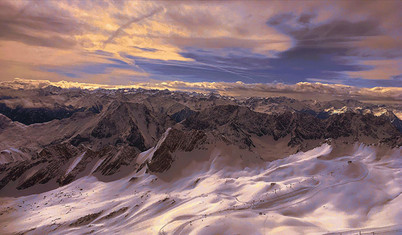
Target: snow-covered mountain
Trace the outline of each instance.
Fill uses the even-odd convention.
[[[402,110],[400,105],[370,104],[355,100],[335,100],[329,101],[299,100],[282,97],[256,98],[236,98],[218,95],[138,89],[96,90],[68,89],[47,86],[37,89],[0,88],[0,234],[24,233],[29,234],[214,234],[221,232],[247,234],[282,233],[320,233],[350,231],[402,231],[400,203],[402,126],[397,114]]]

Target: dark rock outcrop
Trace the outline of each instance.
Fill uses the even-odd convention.
[[[199,145],[203,143],[206,139],[206,135],[204,132],[195,130],[188,131],[184,131],[173,129],[169,131],[169,132],[166,138],[163,142],[155,152],[150,162],[147,163],[149,170],[153,172],[163,172],[169,169],[174,160],[173,153],[176,151],[180,151],[189,152],[195,149]]]
[[[116,146],[108,146],[98,151],[92,151],[91,149],[79,148],[67,143],[48,146],[41,151],[32,159],[19,162],[14,162],[0,166],[0,171],[4,173],[0,181],[0,189],[12,181],[18,182],[17,190],[21,190],[26,189],[38,184],[45,184],[53,180],[61,186],[65,185],[70,183],[79,177],[90,173],[87,168],[91,162],[97,161],[102,158],[104,158],[103,162],[95,170],[102,175],[107,176],[117,173],[122,166],[133,165],[133,171],[137,166],[134,161],[138,154],[138,150],[134,147],[126,146],[114,147]],[[67,169],[72,165],[74,160],[78,160],[76,164],[68,173]],[[34,172],[28,177],[24,177],[25,173]]]
[[[157,115],[153,113],[143,104],[127,102],[120,102],[114,101],[104,113],[100,114],[101,117],[90,133],[90,136],[94,138],[102,141],[102,145],[108,144],[112,145],[125,144],[135,147],[140,151],[144,151],[154,145],[170,124],[173,125],[173,121],[169,119],[167,115]]]
[[[20,122],[24,124],[29,125],[35,123],[41,123],[50,121],[56,119],[62,119],[66,118],[71,117],[74,113],[84,111],[84,108],[78,108],[78,109],[71,107],[57,107],[53,109],[47,108],[26,108],[18,106],[15,108],[11,108],[7,107],[4,103],[0,103],[0,112],[11,119],[11,120]]]

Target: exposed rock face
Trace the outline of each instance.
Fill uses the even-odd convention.
[[[258,136],[267,135],[273,136],[275,140],[291,135],[291,139],[288,145],[293,146],[301,143],[305,140],[310,140],[331,138],[336,139],[342,137],[352,137],[354,141],[367,142],[367,137],[377,140],[377,143],[383,142],[389,138],[400,139],[401,133],[391,123],[386,117],[377,117],[371,114],[365,114],[365,115],[349,112],[333,115],[326,119],[321,119],[307,113],[290,112],[286,112],[278,114],[266,114],[254,112],[245,107],[228,105],[224,106],[217,106],[213,108],[204,110],[188,118],[184,123],[185,126],[191,129],[214,131],[226,135],[234,133],[232,137],[234,143],[238,143],[239,139],[249,147],[253,145],[251,140],[247,137],[252,133]],[[395,145],[400,147],[400,144]]]
[[[185,108],[171,115],[171,118],[177,122],[180,122],[186,119],[195,113],[196,112],[188,108]]]
[[[5,170],[5,174],[0,182],[0,189],[6,185],[9,181],[15,181],[21,177],[26,172],[30,171],[33,173],[28,175],[28,177],[22,177],[16,189],[25,189],[32,186],[36,184],[44,184],[48,182],[53,179],[60,177],[62,175],[60,167],[72,157],[78,154],[78,149],[73,146],[66,144],[56,145],[47,147],[40,151],[36,157],[31,160],[27,160],[22,162],[12,163],[8,164]],[[36,171],[33,169],[40,167]]]
[[[70,142],[73,146],[77,146],[82,143],[89,142],[90,140],[90,139],[89,135],[85,136],[81,136],[81,134],[78,134],[72,138]]]
[[[134,160],[137,156],[139,152],[136,148],[128,146],[119,149],[111,148],[103,150],[100,152],[96,154],[99,156],[103,156],[105,159],[99,166],[95,171],[107,176],[115,174],[122,166],[127,166],[131,164],[133,164],[133,170],[135,170],[138,166],[135,162]]]
[[[25,161],[13,163],[8,164],[0,166],[0,170],[3,174],[3,176],[1,180],[0,181],[0,190],[4,187],[11,181],[15,181],[20,177],[28,170],[42,163],[46,162],[46,160],[42,159],[40,160],[27,162]],[[18,186],[19,187],[22,185]]]
[[[148,164],[148,169],[154,172],[163,172],[169,169],[174,159],[172,154],[176,151],[182,151],[189,152],[193,150],[198,146],[203,143],[206,139],[206,135],[204,132],[196,130],[184,131],[172,129],[166,138],[163,142],[155,152],[152,159]]]
[[[349,112],[337,115],[333,115],[326,119],[321,119],[307,113],[286,112],[278,114],[273,114],[269,115],[252,111],[245,107],[233,105],[223,105],[204,110],[194,114],[186,119],[183,124],[187,131],[172,129],[165,140],[155,152],[152,159],[148,164],[148,169],[153,172],[163,172],[169,169],[174,160],[174,152],[179,151],[192,151],[196,145],[200,145],[206,141],[206,133],[210,133],[215,138],[211,141],[222,140],[229,144],[233,144],[243,148],[247,148],[251,149],[255,146],[251,138],[252,135],[260,136],[269,135],[273,136],[273,140],[278,140],[287,136],[291,136],[287,146],[301,146],[305,141],[344,138],[349,138],[351,142],[357,141],[369,144],[373,143],[380,144],[385,143],[393,147],[401,146],[401,133],[384,117],[377,117],[371,114],[362,115],[360,114]]]
[[[380,115],[386,118],[391,121],[391,122],[402,134],[402,121],[392,112],[388,111],[386,112],[382,115]]]
[[[103,139],[102,144],[109,144],[113,145],[126,143],[142,151],[144,151],[154,145],[162,134],[166,129],[168,125],[173,125],[173,121],[169,120],[166,115],[157,115],[151,112],[145,105],[136,103],[124,102],[120,102],[114,101],[102,115],[99,120],[91,131],[90,136],[98,140]],[[80,135],[79,139],[82,138]]]
[[[133,165],[133,171],[137,166],[134,160],[137,156],[139,152],[136,148],[128,146],[119,146],[121,147],[108,146],[103,149],[98,151],[94,151],[82,147],[78,148],[66,143],[49,146],[39,152],[37,156],[31,160],[1,165],[0,169],[4,174],[0,181],[0,189],[7,185],[10,181],[14,181],[18,182],[17,189],[22,190],[38,184],[45,184],[54,179],[60,186],[73,182],[77,177],[89,174],[88,167],[94,167],[89,163],[103,159],[102,163],[93,171],[98,172],[102,175],[107,176],[117,173],[122,166]]]
[[[360,114],[367,114],[369,113],[374,114],[380,110],[384,111],[383,115],[388,118],[395,127],[402,133],[402,121],[390,110],[401,110],[402,106],[398,105],[388,107],[384,105],[365,103],[354,99],[326,101],[322,102],[307,100],[302,101],[285,97],[273,97],[263,98],[253,97],[238,102],[238,104],[248,107],[254,111],[270,114],[290,112],[307,113],[321,119],[328,119],[332,114],[348,112],[352,112]]]
[[[80,177],[91,173],[90,169],[97,161],[102,162],[94,169],[94,173],[104,176],[110,176],[119,172],[122,166],[132,166],[132,170],[136,171],[135,159],[139,153],[155,145],[167,127],[175,122],[166,115],[156,115],[143,104],[127,102],[114,101],[100,113],[92,117],[90,122],[86,121],[81,129],[76,127],[77,132],[70,137],[64,136],[60,139],[54,138],[49,145],[39,149],[37,154],[28,160],[1,165],[2,174],[0,174],[0,189],[12,182],[17,182],[17,189],[22,190],[38,184],[46,184],[51,181],[61,185],[65,185]],[[52,127],[52,123],[42,124],[40,129],[32,127],[17,130],[31,136],[30,131],[43,131],[45,136],[52,132],[46,131],[47,126]],[[79,122],[83,118],[89,120],[87,115],[77,115],[63,121],[67,127],[74,126],[74,122]],[[11,120],[2,115],[1,126],[3,130],[17,128]]]
[[[104,211],[99,211],[101,212],[90,214],[89,214],[78,219],[74,222],[69,225],[72,227],[73,227],[85,225],[89,224],[91,222],[100,216],[103,212]]]

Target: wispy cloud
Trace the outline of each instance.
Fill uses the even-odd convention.
[[[115,31],[112,34],[103,44],[103,47],[105,47],[108,43],[112,42],[114,38],[115,38],[124,31],[124,29],[128,28],[130,26],[134,23],[138,22],[147,18],[151,17],[159,12],[163,10],[163,8],[159,8],[154,10],[146,14],[139,17],[135,17],[126,23],[121,26]]]

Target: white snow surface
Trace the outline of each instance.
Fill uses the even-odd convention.
[[[67,185],[48,192],[16,198],[0,198],[0,234],[8,234],[25,231],[29,234],[83,234],[91,232],[95,234],[213,234],[319,234],[348,231],[352,234],[376,231],[393,234],[402,234],[402,173],[401,148],[381,156],[376,156],[375,148],[362,145],[356,147],[353,152],[327,160],[320,157],[329,154],[332,150],[331,146],[325,144],[305,153],[301,152],[276,161],[264,163],[257,167],[235,167],[222,164],[223,159],[232,157],[219,148],[211,151],[207,161],[190,162],[187,166],[188,170],[179,177],[170,180],[162,174],[134,173],[127,177],[107,183],[99,181],[93,176],[83,177]],[[204,151],[188,153],[187,157],[196,157]],[[89,216],[72,225],[79,218],[100,212],[99,216]],[[173,165],[169,173],[174,175],[177,170],[177,165]]]
[[[72,163],[68,168],[65,174],[66,175],[68,175],[77,165],[82,159],[86,152],[86,151],[84,152],[80,155],[76,157]]]
[[[23,161],[29,159],[29,157],[18,149],[11,147],[8,148],[10,149],[5,149],[0,151],[0,165],[5,164],[12,162]]]

